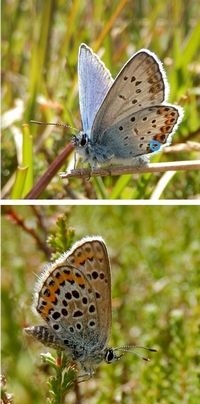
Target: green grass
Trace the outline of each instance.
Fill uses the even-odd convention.
[[[99,53],[114,77],[130,56],[136,51],[144,47],[154,51],[163,62],[169,81],[171,90],[169,101],[183,106],[185,112],[184,119],[173,139],[173,145],[190,141],[197,142],[197,135],[199,127],[199,87],[198,68],[200,33],[198,0],[184,1],[141,1],[114,0],[108,4],[104,2],[89,2],[77,0],[72,2],[47,0],[46,2],[13,0],[2,3],[2,41],[3,101],[2,105],[4,134],[2,144],[2,175],[3,197],[16,199],[24,198],[41,176],[47,172],[50,165],[70,141],[73,131],[30,124],[29,128],[24,129],[23,125],[33,119],[48,122],[62,121],[80,130],[81,126],[77,89],[77,63],[78,49],[81,42],[85,42]],[[161,175],[146,174],[116,178],[105,178],[93,179],[89,182],[81,179],[71,179],[68,185],[64,185],[55,170],[53,178],[49,184],[45,186],[39,197],[43,199],[93,198],[148,199],[156,187]],[[186,199],[195,197],[198,193],[198,172],[179,172],[169,181],[162,194],[162,198]],[[197,159],[197,151],[187,150],[183,151],[157,154],[152,162]],[[69,155],[66,164],[58,170],[63,171],[69,164]],[[22,174],[21,170],[28,171]]]
[[[29,207],[5,207],[3,212],[2,257],[3,270],[2,277],[2,371],[7,381],[7,392],[14,394],[14,403],[45,403],[50,394],[48,383],[50,375],[56,376],[54,368],[41,360],[40,354],[49,351],[44,346],[23,334],[23,327],[40,323],[40,319],[34,316],[31,309],[34,284],[43,264],[49,261],[51,247],[56,247],[59,253],[75,240],[87,235],[100,235],[105,239],[111,260],[113,320],[110,345],[138,344],[157,348],[159,352],[150,354],[151,362],[147,363],[136,357],[133,353],[129,353],[118,362],[111,365],[102,363],[98,368],[94,378],[78,385],[73,385],[66,395],[65,403],[73,403],[80,393],[82,398],[80,402],[100,404],[119,402],[127,404],[153,404],[158,402],[164,404],[197,404],[199,395],[199,341],[198,337],[199,317],[199,275],[200,259],[199,254],[200,218],[198,206],[125,206]],[[58,217],[59,219],[60,234],[56,225]],[[50,350],[52,354],[56,355],[55,350]],[[63,213],[68,214],[61,220]]]

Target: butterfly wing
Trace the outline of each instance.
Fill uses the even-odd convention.
[[[79,95],[80,110],[81,114],[82,121],[83,131],[86,132],[91,129],[95,116],[113,82],[113,80],[109,71],[104,64],[99,58],[87,45],[81,44],[79,49],[78,64]]]
[[[98,139],[105,130],[133,113],[137,112],[137,111],[153,105],[158,105],[165,101],[168,91],[168,87],[164,71],[160,62],[154,54],[145,49],[140,51],[130,58],[119,73],[110,89],[97,113],[93,124],[91,136],[94,142],[98,142]]]
[[[62,350],[66,349],[66,345],[64,345],[62,341],[56,336],[55,332],[53,332],[51,328],[43,325],[35,325],[37,326],[33,326],[24,328],[24,331],[29,335],[36,339],[48,347],[51,347],[58,350]]]
[[[109,330],[111,323],[111,313],[110,270],[109,262],[106,248],[102,238],[86,238],[76,243],[70,251],[66,253],[58,260],[47,268],[41,276],[36,286],[35,305],[37,311],[46,322],[56,337],[52,342],[58,345],[58,339],[60,342],[60,347],[63,347],[71,352],[72,357],[77,358],[84,355],[97,345],[99,350],[103,349],[107,341],[109,334]]]
[[[133,158],[146,154],[149,154],[159,150],[165,145],[170,143],[170,139],[176,128],[181,112],[179,108],[169,105],[162,105],[160,106],[154,106],[145,108],[130,115],[111,127],[105,130],[101,139],[101,145],[104,145],[112,151],[113,155],[112,161],[116,163],[126,163]]]

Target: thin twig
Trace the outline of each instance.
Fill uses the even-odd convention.
[[[26,222],[24,218],[20,216],[16,210],[12,207],[9,206],[5,207],[5,213],[9,220],[16,224],[18,227],[22,228],[24,232],[28,234],[34,239],[38,246],[40,250],[42,250],[46,255],[49,260],[51,253],[51,252],[50,248],[48,246],[32,227],[29,227]]]
[[[200,160],[194,160],[190,161],[178,161],[174,162],[156,163],[149,164],[145,166],[140,167],[124,166],[116,167],[98,168],[93,170],[88,168],[86,169],[75,169],[65,173],[60,173],[61,178],[70,178],[74,177],[79,178],[87,178],[99,176],[115,176],[129,174],[155,173],[156,172],[177,171],[181,171],[200,170]]]
[[[64,163],[66,159],[70,154],[72,151],[74,147],[73,147],[72,143],[70,143],[64,148],[51,164],[43,175],[34,186],[25,198],[26,199],[37,199],[40,195],[45,189],[54,176],[62,166]]]

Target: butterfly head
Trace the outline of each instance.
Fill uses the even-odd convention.
[[[72,143],[73,143],[75,147],[79,147],[82,148],[86,147],[89,141],[89,137],[85,132],[81,131],[78,135],[74,135],[72,138]]]
[[[74,135],[72,138],[72,142],[75,148],[78,153],[83,159],[84,161],[88,159],[89,152],[89,148],[90,140],[89,135],[85,132],[81,131],[78,135]]]
[[[123,354],[124,353],[120,354],[116,354],[118,353],[114,351],[116,350],[112,348],[107,348],[105,354],[104,358],[105,362],[109,364],[114,362],[120,359]]]

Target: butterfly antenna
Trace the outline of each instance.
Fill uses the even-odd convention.
[[[142,349],[151,352],[157,352],[157,350],[153,348],[151,348],[135,345],[137,346],[123,346],[119,348],[116,348],[116,351],[122,351],[122,353],[119,358],[125,354],[127,352],[134,352],[134,354],[143,360],[149,362],[151,359],[145,356],[144,356],[138,352],[134,351],[137,349]]]
[[[64,128],[69,128],[77,132],[77,129],[73,127],[72,127],[69,125],[61,123],[57,122],[59,123],[48,123],[39,121],[31,120],[30,123],[32,123],[40,125],[49,125],[56,126]]]

